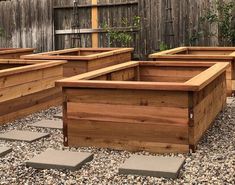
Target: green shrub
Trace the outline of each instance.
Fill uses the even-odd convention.
[[[201,29],[197,32],[192,33],[192,35],[189,40],[190,44],[194,45],[197,40],[201,37],[203,36],[208,38],[209,39],[214,37],[218,39],[220,47],[221,46],[234,46],[235,44],[235,25],[234,21],[233,12],[235,9],[235,3],[234,1],[226,2],[217,0],[216,3],[216,10],[207,10],[206,14],[204,16],[200,18],[200,25]],[[217,27],[219,32],[212,30],[208,32],[208,28],[204,25],[208,25],[212,28],[213,27]]]
[[[135,16],[133,19],[133,23],[128,22],[128,20],[127,18],[123,18],[122,20],[122,24],[127,30],[124,31],[120,29],[120,30],[115,28],[109,27],[109,25],[105,22],[103,23],[102,28],[107,32],[107,36],[109,41],[109,45],[114,46],[114,45],[118,45],[122,47],[126,47],[130,45],[130,44],[133,40],[133,35],[132,31],[135,29],[139,29],[140,27],[140,18],[139,16]]]

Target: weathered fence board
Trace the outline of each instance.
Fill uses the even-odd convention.
[[[45,51],[53,49],[53,27],[52,10],[53,12],[52,4],[52,0],[23,0],[19,1],[14,0],[10,1],[6,1],[0,2],[0,25],[5,31],[4,37],[0,37],[0,47],[33,47],[38,49],[38,51]]]

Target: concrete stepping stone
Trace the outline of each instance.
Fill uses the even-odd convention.
[[[19,141],[32,142],[48,136],[50,135],[47,133],[43,133],[27,131],[15,130],[7,132],[6,133],[0,134],[0,139],[7,140],[14,140]]]
[[[12,148],[8,147],[0,147],[0,157],[3,157],[12,151]]]
[[[63,113],[61,113],[63,112],[59,113],[55,115],[54,114],[54,118],[57,118],[62,119],[63,117]]]
[[[63,129],[63,124],[62,120],[44,120],[28,125],[29,126],[44,128],[59,129]]]
[[[77,170],[82,167],[85,163],[90,162],[93,158],[93,154],[84,152],[78,152],[64,151],[60,151],[49,149],[46,150],[46,151],[31,159],[26,162],[26,164],[27,166],[39,169],[68,169],[73,171]]]
[[[226,99],[227,104],[232,104],[233,100],[233,97],[227,97],[227,101]]]
[[[128,159],[127,159],[123,165],[119,168],[119,174],[129,175],[133,175],[150,176],[157,177],[172,178],[174,179],[178,177],[180,169],[181,169],[183,165],[185,160],[184,158],[174,157],[167,157],[151,156],[133,155]]]

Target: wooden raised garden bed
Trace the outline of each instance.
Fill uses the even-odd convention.
[[[26,55],[31,54],[33,53],[35,49],[33,48],[0,48],[0,59],[16,59],[21,57],[21,55]]]
[[[66,60],[69,62],[68,63],[64,65],[64,77],[69,77],[84,73],[90,71],[95,70],[125,62],[130,61],[133,49],[134,48],[75,48],[71,49],[68,49],[49,52],[42,53],[23,56],[20,58],[29,59],[33,59],[56,60]]]
[[[27,115],[40,110],[45,109],[58,104],[62,103],[61,89],[55,86],[55,81],[62,78],[64,61],[40,61],[36,61],[13,59],[0,59],[0,125],[5,123]]]
[[[228,62],[232,65],[231,66],[227,71],[226,77],[227,81],[227,95],[230,96],[235,90],[235,47],[181,47],[173,49],[172,49],[156,53],[150,55],[149,58],[152,59],[159,61],[186,61],[190,62],[194,61],[201,62]]]
[[[91,146],[130,150],[132,151],[145,150],[153,152],[188,152],[190,148],[194,150],[197,143],[213,121],[219,112],[223,109],[226,104],[226,70],[229,66],[229,63],[163,62],[128,62],[62,80],[56,82],[57,86],[62,86],[64,99],[63,107],[64,139],[65,145],[78,147],[83,146]]]

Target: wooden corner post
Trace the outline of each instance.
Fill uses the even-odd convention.
[[[92,15],[92,29],[97,29],[98,27],[98,7],[96,6],[92,6],[92,11],[91,9]],[[92,33],[92,47],[94,48],[98,48],[98,33]],[[97,5],[97,0],[92,0],[92,5]]]
[[[68,146],[68,128],[67,124],[68,126],[67,119],[67,96],[64,88],[62,88],[63,100],[63,105],[62,103],[63,107],[63,128],[64,142],[64,146]]]

